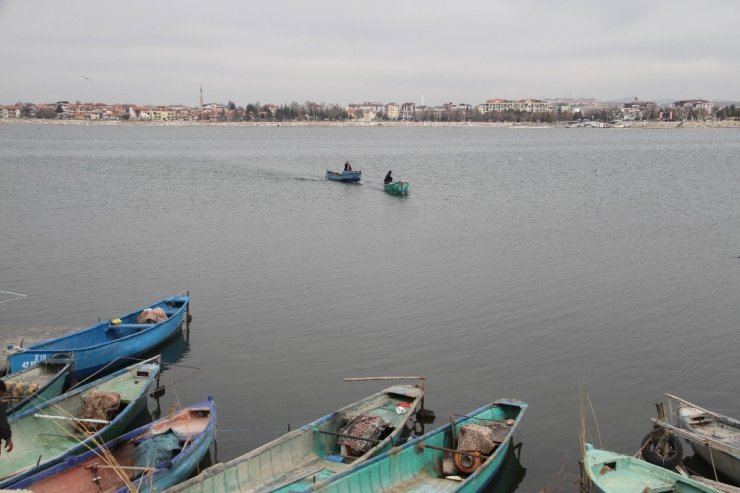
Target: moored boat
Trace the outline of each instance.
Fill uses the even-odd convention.
[[[4,376],[0,379],[5,383],[7,398],[9,403],[5,413],[9,416],[22,412],[61,395],[72,367],[72,359],[65,355],[56,355],[38,364],[19,372]]]
[[[347,182],[359,182],[361,179],[361,171],[344,170],[341,172],[336,172],[328,170],[326,172],[326,179],[329,180]]]
[[[162,490],[186,479],[206,454],[215,436],[216,428],[216,409],[214,399],[210,397],[205,401],[182,409],[168,416],[140,427],[78,456],[72,456],[59,463],[10,486],[14,489],[24,489],[39,493],[96,493],[106,491],[122,493],[132,491],[143,493]]]
[[[737,486],[740,486],[740,420],[723,415],[703,408],[686,400],[670,394],[666,394],[668,398],[678,402],[678,430],[662,423],[667,428],[684,438],[689,442],[694,452],[730,480]]]
[[[342,471],[355,467],[371,457],[388,450],[399,442],[407,423],[422,406],[423,389],[409,385],[396,385],[290,432],[242,456],[223,464],[217,464],[197,476],[169,489],[169,493],[268,491],[300,491],[308,489],[314,482],[328,478]]]
[[[12,453],[4,453],[0,462],[0,488],[4,488],[13,483],[59,462],[68,456],[81,453],[91,447],[121,435],[135,417],[146,407],[147,391],[160,372],[160,356],[135,364],[65,393],[45,403],[10,417],[8,421],[11,428],[14,447]]]
[[[582,463],[585,479],[590,482],[597,493],[666,493],[670,492],[691,493],[719,493],[716,489],[667,469],[634,457],[597,449],[590,444],[586,442]]]
[[[18,348],[13,348],[9,351],[7,365],[8,373],[14,373],[30,367],[58,353],[70,353],[74,359],[72,374],[73,378],[79,379],[90,375],[104,368],[112,369],[126,364],[126,358],[133,358],[144,354],[162,343],[174,335],[181,325],[189,303],[189,296],[172,296],[116,319],[99,323],[88,328],[64,336]]]
[[[409,184],[408,182],[401,180],[389,183],[384,185],[384,191],[394,195],[404,195],[408,194]]]
[[[454,425],[449,423],[372,459],[358,467],[348,470],[314,486],[311,491],[330,493],[357,491],[369,493],[408,491],[441,492],[473,492],[482,490],[496,475],[504,460],[511,445],[511,439],[525,412],[527,404],[518,400],[501,399],[465,415],[451,415]]]

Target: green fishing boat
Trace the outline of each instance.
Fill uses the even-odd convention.
[[[718,493],[719,491],[706,484],[688,478],[670,470],[633,457],[596,449],[592,445],[587,443],[585,447],[583,466],[587,479],[593,485],[593,490],[599,493]]]
[[[6,410],[7,416],[20,413],[52,399],[62,394],[66,382],[70,374],[73,360],[69,354],[55,356],[19,372],[4,376],[0,379],[6,384],[6,399],[8,403]]]
[[[317,481],[329,478],[337,473],[357,466],[368,459],[388,450],[399,442],[408,422],[421,407],[424,393],[421,388],[409,385],[396,385],[308,424],[227,463],[215,465],[194,478],[168,489],[167,493],[211,493],[273,491],[303,491],[308,489]]]
[[[385,184],[384,185],[384,191],[394,195],[404,195],[408,194],[409,184],[408,182],[402,180]]]
[[[161,360],[157,357],[135,364],[68,392],[39,406],[9,417],[14,446],[13,451],[0,455],[0,489],[59,462],[68,456],[79,454],[98,444],[109,440],[123,433],[134,418],[145,408],[148,389],[159,373]]]
[[[325,482],[316,484],[311,490],[324,493],[361,492],[365,493],[420,492],[479,492],[496,476],[511,445],[511,439],[528,405],[518,400],[501,399],[465,415],[451,415],[451,422],[373,459],[358,467],[335,476]]]

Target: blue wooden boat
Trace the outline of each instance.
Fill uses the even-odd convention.
[[[429,492],[480,492],[494,477],[503,463],[511,444],[511,439],[528,405],[518,400],[501,399],[465,415],[454,415],[454,433],[451,422],[372,459],[357,467],[346,471],[297,491],[310,491],[338,493],[352,491],[368,493],[408,491]],[[494,447],[492,451],[471,450],[470,443],[483,443],[478,440],[464,439],[479,433],[487,435]]]
[[[637,458],[594,448],[591,444],[586,443],[582,465],[586,477],[584,479],[590,482],[596,492],[601,493],[667,493],[671,492],[692,493],[719,493],[719,491],[708,485],[694,480],[667,469]]]
[[[0,489],[56,464],[71,455],[79,454],[92,447],[121,435],[133,420],[146,406],[148,390],[160,373],[160,356],[130,366],[70,391],[54,399],[9,418],[14,446],[12,453],[3,453],[0,462]]]
[[[71,456],[59,464],[10,485],[14,489],[25,489],[37,493],[124,492],[135,491],[141,493],[160,491],[187,479],[207,453],[216,433],[216,405],[211,396],[206,401],[187,407],[168,416],[138,428],[78,456]]]
[[[167,493],[212,493],[286,491],[303,491],[309,488],[315,480],[328,478],[342,471],[356,467],[371,457],[386,451],[400,442],[402,434],[407,430],[407,424],[421,407],[424,392],[421,388],[409,385],[395,385],[292,431],[246,454],[225,463],[215,465],[199,475],[169,489]]]
[[[1,379],[6,385],[6,395],[9,402],[6,412],[7,416],[21,413],[26,410],[52,399],[62,394],[66,382],[70,374],[73,360],[67,355],[56,355],[38,364],[14,374],[7,375]]]
[[[361,171],[355,171],[345,170],[341,172],[336,172],[328,170],[326,172],[326,179],[329,180],[345,182],[359,182],[361,179]]]
[[[173,336],[181,326],[189,301],[188,296],[172,296],[116,319],[96,324],[86,329],[57,338],[32,344],[26,347],[9,349],[7,365],[8,372],[12,373],[20,371],[47,359],[58,353],[69,353],[75,358],[71,376],[76,379],[84,378],[106,367],[111,368],[119,367],[127,363],[127,358],[133,358],[144,354]],[[163,320],[156,316],[148,317],[150,313],[161,313],[160,309],[167,317]]]

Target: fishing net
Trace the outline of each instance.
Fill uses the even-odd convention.
[[[353,456],[362,455],[368,451],[373,447],[384,431],[389,425],[380,417],[368,414],[361,414],[354,417],[340,430],[340,434],[357,438],[340,437],[337,442],[340,446],[344,444]]]
[[[478,451],[485,455],[490,454],[495,445],[495,434],[492,428],[485,426],[473,424],[467,424],[460,427],[457,450],[462,451]]]
[[[8,395],[14,399],[24,398],[28,396],[32,395],[36,393],[39,387],[39,382],[6,382],[7,391]]]
[[[158,323],[167,319],[168,318],[166,314],[162,308],[157,308],[153,309],[147,308],[141,312],[137,318],[137,323],[141,324],[150,323]]]
[[[84,399],[83,408],[79,417],[82,419],[92,419],[106,421],[110,421],[114,416],[120,406],[121,400],[120,394],[113,392],[90,392]],[[103,427],[106,423],[83,423],[84,427],[87,431],[96,431]]]

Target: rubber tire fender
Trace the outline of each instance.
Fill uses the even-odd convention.
[[[652,433],[648,433],[641,442],[642,457],[648,462],[655,465],[661,466],[668,469],[672,469],[681,463],[683,456],[683,449],[680,439],[673,434],[668,433],[667,440],[671,450],[668,456],[664,457],[653,448],[652,439]]]

